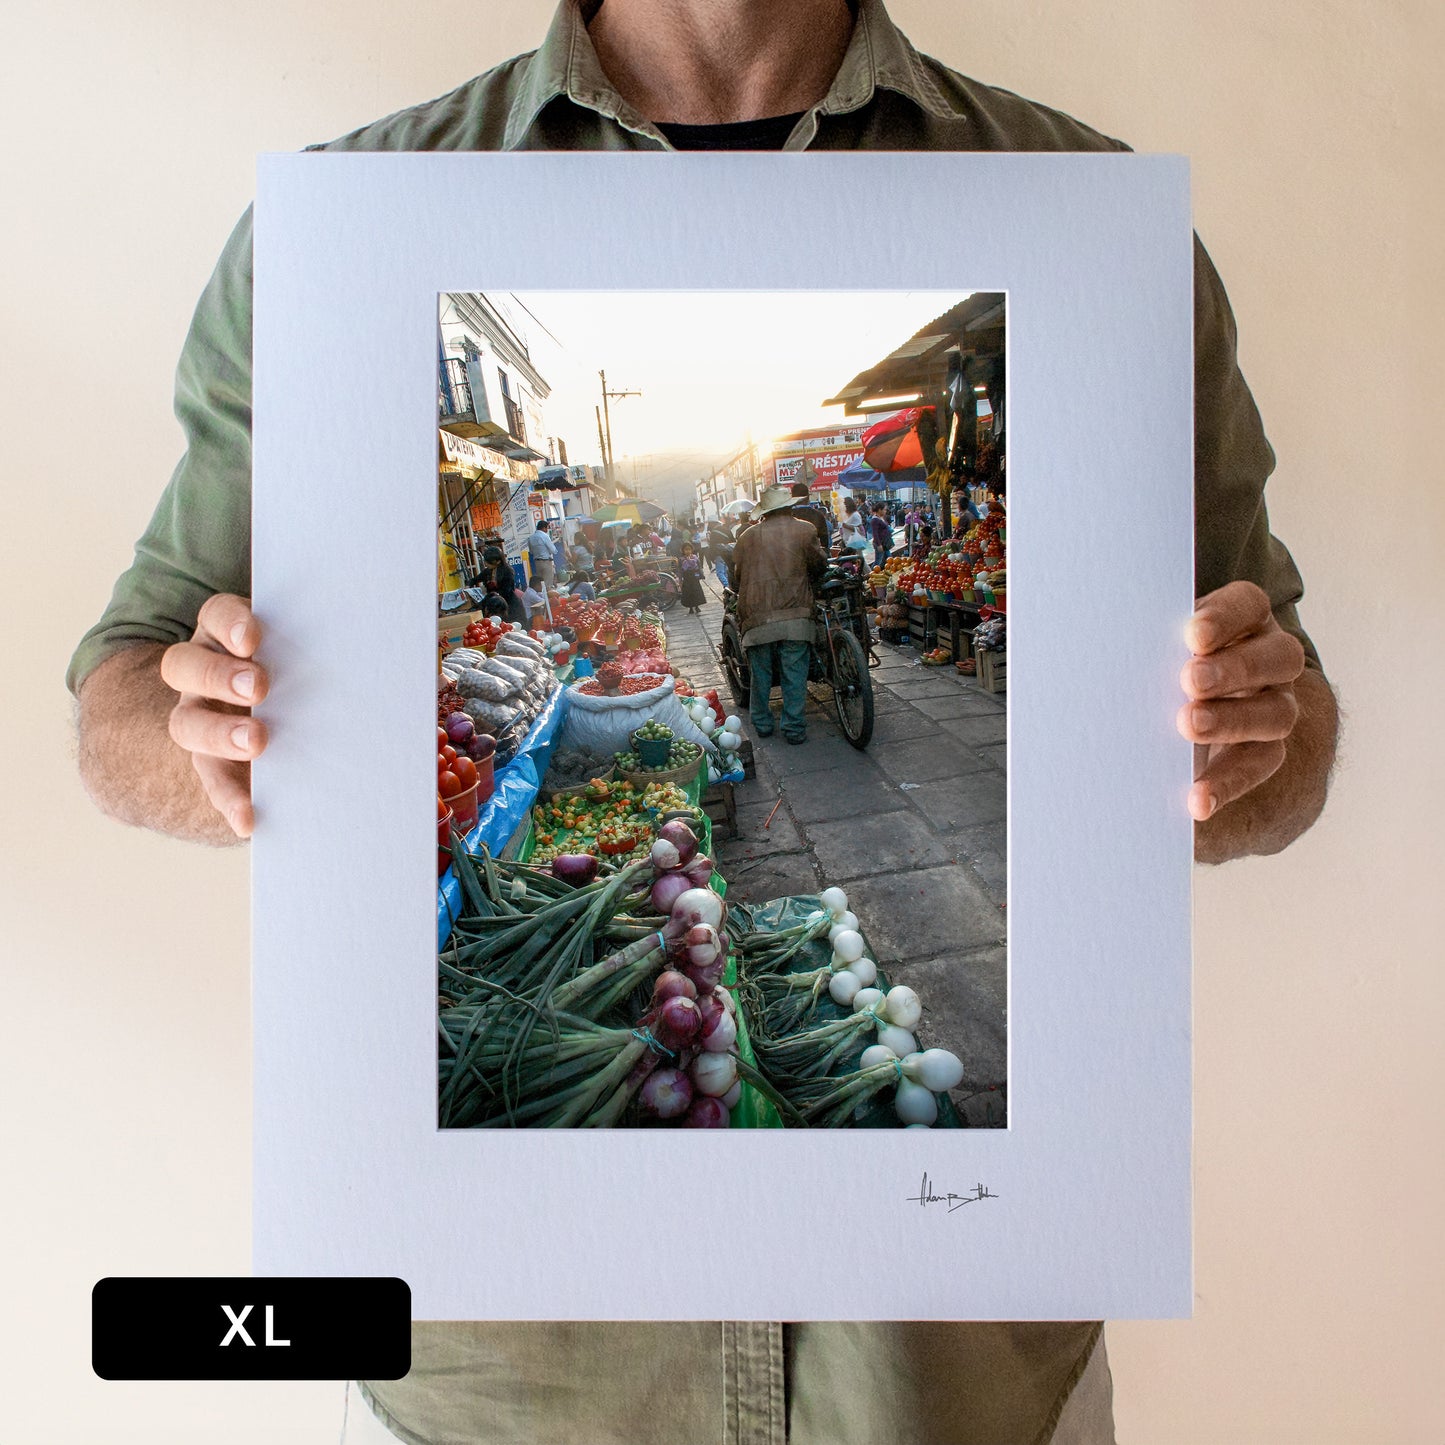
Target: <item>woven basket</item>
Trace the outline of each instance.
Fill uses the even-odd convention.
[[[583,794],[590,785],[590,782],[559,787],[549,787],[544,780],[539,790],[538,798],[540,802],[549,803],[556,798],[571,795]],[[615,767],[592,781],[621,781],[620,776]]]
[[[618,779],[630,781],[636,786],[643,786],[653,783],[674,783],[684,788],[706,764],[706,755],[704,751],[694,762],[679,768],[658,772],[631,771],[624,769],[615,770]]]

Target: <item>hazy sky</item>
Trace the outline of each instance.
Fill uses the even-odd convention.
[[[749,430],[756,441],[803,428],[840,424],[844,408],[819,404],[969,293],[967,292],[516,292],[534,363],[554,389],[545,406],[548,433],[565,439],[571,461],[600,463],[594,407],[600,402],[599,368],[606,368],[609,390],[639,390],[644,394],[611,403],[613,446],[620,465],[625,457],[662,453],[714,453],[742,448]]]

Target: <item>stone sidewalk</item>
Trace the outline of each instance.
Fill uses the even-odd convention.
[[[923,1042],[956,1051],[965,1062],[965,1081],[953,1094],[961,1113],[974,1126],[1001,1127],[1006,1121],[1006,815],[1006,710],[1004,697],[987,694],[953,668],[923,668],[916,649],[877,644],[882,666],[873,669],[876,725],[867,750],[852,749],[837,726],[830,692],[820,685],[810,688],[807,745],[788,745],[779,732],[753,741],[757,777],[737,787],[738,839],[720,839],[715,850],[732,898],[752,902],[839,885],[844,889],[889,980],[914,986],[924,1004]],[[717,687],[726,706],[733,706],[716,649],[723,609],[711,582],[709,603],[697,618],[675,609],[666,619],[669,659],[697,688]]]

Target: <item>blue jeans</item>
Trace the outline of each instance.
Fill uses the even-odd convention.
[[[769,698],[776,676],[780,681],[783,699],[782,728],[785,736],[802,738],[806,731],[805,713],[810,647],[808,643],[796,641],[781,641],[746,648],[750,669],[750,716],[755,732],[764,736],[774,730]]]

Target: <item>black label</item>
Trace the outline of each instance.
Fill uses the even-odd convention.
[[[92,1368],[99,1377],[114,1380],[220,1380],[399,1379],[410,1370],[411,1293],[404,1280],[393,1278],[106,1278],[96,1284],[92,1293]]]

